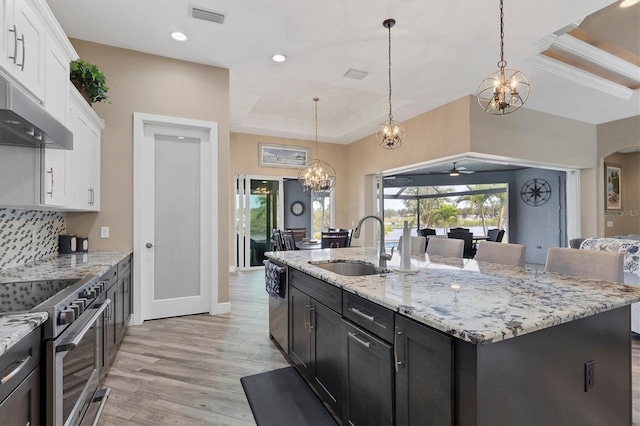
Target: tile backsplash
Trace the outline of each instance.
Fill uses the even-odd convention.
[[[20,265],[56,255],[58,251],[58,235],[66,231],[65,213],[57,212],[27,210],[5,209],[0,208],[0,270]]]

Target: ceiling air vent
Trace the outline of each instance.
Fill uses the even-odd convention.
[[[211,22],[220,24],[224,24],[226,16],[225,14],[209,10],[204,9],[199,7],[190,5],[189,8],[190,13],[189,14],[192,18],[199,19]]]
[[[344,78],[345,77],[359,80],[363,80],[368,74],[367,72],[350,68],[343,73]]]

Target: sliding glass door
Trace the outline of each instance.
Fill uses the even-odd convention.
[[[282,178],[260,176],[236,175],[235,211],[236,223],[236,267],[240,270],[263,266],[264,253],[271,250],[271,238],[273,230],[281,227],[283,215],[283,182]]]

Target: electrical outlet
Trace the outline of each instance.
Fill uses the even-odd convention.
[[[611,221],[607,221],[607,227],[611,228],[612,226],[613,228],[613,222]]]
[[[104,226],[100,228],[100,237],[104,239],[107,238],[109,238],[110,230],[108,226]]]
[[[585,392],[587,392],[591,389],[595,388],[596,381],[595,372],[595,361],[590,361],[585,363]]]

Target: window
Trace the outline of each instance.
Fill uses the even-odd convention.
[[[396,244],[401,234],[404,221],[409,222],[413,235],[417,235],[417,229],[432,228],[440,235],[445,235],[450,228],[458,226],[468,228],[475,234],[486,235],[489,228],[495,228],[505,229],[505,242],[508,234],[508,220],[507,213],[508,199],[507,184],[503,183],[496,184],[466,185],[403,187],[384,187],[385,208],[384,215],[389,244],[391,246]]]
[[[314,193],[312,200],[312,228],[311,233],[313,239],[320,240],[322,231],[326,231],[332,226],[331,201],[330,193]]]

